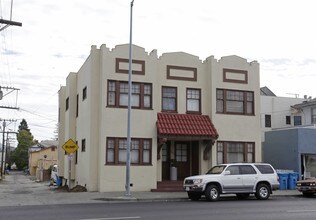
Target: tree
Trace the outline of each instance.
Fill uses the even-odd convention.
[[[18,129],[19,132],[23,130],[25,130],[29,132],[30,132],[30,128],[29,130],[28,125],[25,119],[22,119],[22,120],[19,126],[19,131]]]
[[[20,124],[17,136],[18,144],[17,148],[13,151],[11,157],[11,161],[15,163],[16,164],[18,169],[23,169],[27,167],[28,165],[28,151],[29,147],[33,145],[34,141],[33,142],[33,137],[32,135],[25,119],[23,119]]]

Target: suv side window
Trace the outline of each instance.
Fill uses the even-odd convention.
[[[245,174],[243,175],[248,174],[256,174],[256,172],[254,168],[250,165],[242,165],[241,167],[240,165],[240,170],[241,174]]]
[[[273,174],[274,172],[274,171],[271,166],[267,165],[255,165],[259,171],[263,174]]]
[[[230,175],[239,175],[239,166],[235,165],[231,165],[233,166],[229,166],[226,170],[226,171],[230,171]]]

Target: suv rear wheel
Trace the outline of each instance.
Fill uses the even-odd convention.
[[[255,195],[257,199],[262,200],[267,200],[269,198],[270,194],[270,189],[267,185],[267,184],[262,183],[258,185],[256,191]]]
[[[220,192],[218,187],[215,185],[208,185],[205,191],[205,196],[208,201],[216,201],[218,200],[220,196]]]

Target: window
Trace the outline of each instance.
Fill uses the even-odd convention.
[[[87,97],[87,88],[86,86],[83,90],[83,93],[82,100],[85,100]]]
[[[86,148],[86,140],[84,139],[82,139],[81,144],[81,151],[84,152],[85,152]]]
[[[188,158],[187,149],[187,144],[183,144],[179,143],[177,144],[176,145],[176,158],[175,158],[177,162],[187,162],[187,156]]]
[[[230,175],[239,175],[239,166],[235,165],[231,165],[233,166],[229,166],[226,170],[226,171],[230,171]]]
[[[254,143],[250,142],[219,142],[221,141],[217,142],[217,163],[220,164],[226,163],[243,162],[254,162],[255,158],[255,152]]]
[[[217,163],[219,164],[223,164],[224,162],[223,157],[224,159],[224,149],[223,145],[224,146],[223,142],[218,142],[217,145]]]
[[[271,125],[271,115],[265,115],[265,127],[269,127],[270,129]]]
[[[311,121],[312,124],[316,124],[316,108],[312,108],[311,111],[312,115],[311,118],[312,116]]]
[[[107,105],[111,107],[127,107],[128,105],[128,82],[112,81],[108,81],[107,101]],[[152,84],[144,83],[132,83],[131,96],[131,105],[133,108],[150,109],[152,108]]]
[[[111,165],[111,164],[118,165],[124,165],[126,164],[127,144],[127,139],[125,138],[114,138],[110,137],[112,138],[107,138],[106,155],[106,164]],[[151,165],[151,139],[148,139],[136,138],[131,140],[131,164],[146,165]]]
[[[169,112],[177,112],[177,88],[173,87],[162,87],[162,111]]]
[[[301,116],[294,116],[294,126],[297,126],[302,125],[301,118]]]
[[[273,174],[274,172],[274,171],[271,166],[267,165],[255,165],[259,171],[263,174]]]
[[[79,163],[78,162],[78,150],[76,150],[75,155],[75,164]],[[78,145],[78,141],[76,141],[76,145]]]
[[[201,111],[201,90],[199,89],[187,89],[187,112],[190,113],[200,113]]]
[[[240,170],[241,174],[245,175],[250,174],[256,174],[256,172],[254,168],[250,165],[242,165],[241,167],[240,165]]]
[[[286,123],[287,125],[291,125],[291,116],[286,116]]]
[[[69,97],[67,97],[66,100],[66,112],[69,108]]]
[[[78,117],[79,109],[79,94],[77,94],[76,101],[76,117]]]
[[[217,89],[216,92],[216,107],[217,113],[232,114],[254,115],[254,94],[253,92],[243,91],[231,90]]]

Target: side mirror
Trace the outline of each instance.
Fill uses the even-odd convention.
[[[232,173],[228,170],[226,170],[225,172],[224,170],[224,175],[230,175]]]

